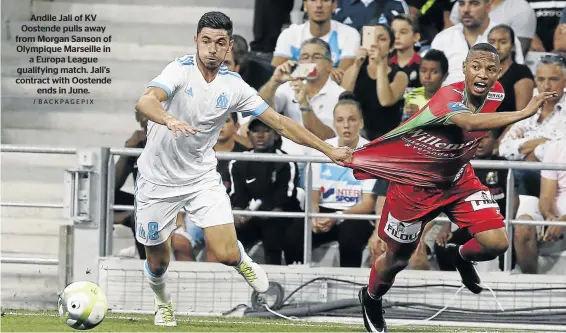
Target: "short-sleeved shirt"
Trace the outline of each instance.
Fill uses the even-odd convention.
[[[449,63],[449,67],[448,76],[443,83],[444,86],[460,81],[464,81],[465,77],[464,78],[463,64],[466,58],[470,48],[464,35],[464,29],[463,24],[459,23],[440,32],[432,41],[431,48],[443,51],[447,58]],[[524,64],[524,58],[521,47],[521,44],[517,36],[515,36],[515,63]],[[487,38],[490,30],[499,23],[490,20],[489,25],[482,35],[479,35],[475,43],[487,43]]]
[[[542,41],[546,51],[550,51],[553,50],[554,36],[554,32],[561,19],[561,13],[564,9],[564,1],[532,0],[528,0],[528,2],[535,12],[536,20],[536,33]]]
[[[353,170],[349,168],[340,166],[333,163],[312,163],[312,189],[320,191],[319,206],[330,209],[341,210],[346,210],[351,208],[361,201],[363,193],[373,193],[373,189],[375,184],[375,179],[365,180],[358,180],[354,178]],[[335,147],[338,147],[338,137],[326,140],[326,142]],[[358,144],[358,148],[369,142],[360,136]]]
[[[381,23],[390,24],[394,16],[405,14],[409,14],[409,9],[407,3],[403,0],[338,0],[338,7],[333,15],[333,19],[348,25],[359,31],[361,30],[363,26],[377,19]],[[378,5],[382,5],[382,9],[377,9]]]
[[[340,86],[333,80],[329,77],[326,83],[317,94],[310,98],[309,102],[312,107],[314,113],[319,120],[325,125],[333,129],[333,111],[340,95],[345,89]],[[291,87],[289,81],[283,85],[279,86],[275,93],[274,100],[274,106],[276,111],[292,119],[301,124],[303,124],[302,112],[298,103],[295,97],[295,93]],[[283,148],[289,155],[300,155],[304,153],[304,146],[298,144],[286,138],[282,138],[283,144]]]
[[[229,71],[226,66],[222,65],[213,81],[207,83],[198,67],[194,55],[187,55],[170,62],[159,75],[149,83],[147,87],[159,87],[166,91],[168,99],[162,103],[163,108],[177,119],[184,121],[201,131],[193,135],[175,135],[165,126],[149,121],[147,133],[147,143],[138,161],[139,172],[145,179],[154,184],[166,186],[184,186],[192,183],[207,173],[216,171],[217,160],[213,148],[217,141],[220,132],[230,112],[241,112],[245,115],[258,116],[268,108],[267,103],[236,73]]]
[[[395,55],[389,60],[391,64],[396,64],[400,70],[406,73],[409,80],[407,87],[408,89],[420,87],[421,85],[419,77],[419,72],[420,64],[422,60],[419,53],[415,52],[410,60],[406,66],[402,67],[399,64],[397,55]]]
[[[335,67],[339,64],[340,60],[347,58],[355,58],[357,51],[360,47],[361,39],[359,32],[355,29],[339,22],[331,20],[331,28],[328,34],[320,38],[329,44],[332,56],[332,60]],[[282,31],[278,38],[275,50],[273,55],[299,61],[301,44],[305,41],[313,37],[310,31],[310,22],[308,21],[299,25],[294,24]]]
[[[506,0],[491,10],[489,14],[490,19],[501,24],[508,24],[512,29],[517,37],[527,38],[531,38],[535,35],[537,20],[534,10],[526,0]],[[453,23],[459,23],[460,21],[459,4],[456,2],[451,11],[450,18]]]
[[[566,215],[566,171],[562,170],[541,170],[541,177],[557,181],[557,185],[556,204],[559,215]],[[543,163],[554,164],[566,164],[566,140],[557,140],[549,143],[545,150],[543,161]]]

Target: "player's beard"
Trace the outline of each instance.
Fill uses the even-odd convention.
[[[217,70],[220,66],[222,64],[223,60],[220,60],[216,57],[214,57],[215,60],[213,64],[208,58],[204,57],[206,58],[203,59],[198,52],[198,48],[197,51],[197,53],[200,61],[205,69],[212,72],[213,71]]]

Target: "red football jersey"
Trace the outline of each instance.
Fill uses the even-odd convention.
[[[392,131],[356,150],[353,155],[353,162],[346,165],[354,170],[354,174],[357,179],[384,178],[398,183],[415,186],[430,187],[447,186],[460,178],[464,168],[473,157],[479,143],[486,131],[467,132],[453,124],[449,121],[452,116],[459,113],[472,112],[467,106],[467,100],[464,82],[458,82],[441,88],[421,110]],[[504,98],[504,90],[500,83],[496,82],[490,90],[483,104],[474,113],[494,113]]]

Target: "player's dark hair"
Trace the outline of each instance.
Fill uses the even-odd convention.
[[[354,106],[358,113],[358,114],[362,120],[363,119],[362,110],[361,104],[357,101],[357,99],[355,95],[352,91],[343,91],[339,96],[338,101],[334,108],[333,112],[335,115],[335,112],[338,106],[345,105],[350,105]]]
[[[197,34],[199,34],[203,28],[217,29],[222,30],[226,30],[229,37],[232,38],[233,28],[233,23],[229,17],[225,14],[221,12],[217,11],[211,11],[213,12],[208,12],[203,15],[200,19],[197,26]]]
[[[491,29],[488,35],[497,30],[504,30],[509,34],[510,42],[512,46],[511,56],[511,60],[515,58],[515,52],[514,48],[515,46],[514,42],[515,38],[515,34],[514,31],[511,26],[504,24],[498,24]]]
[[[442,74],[444,74],[448,73],[449,65],[448,60],[446,56],[442,51],[435,49],[431,49],[423,56],[422,60],[434,61],[439,63],[441,68]]]
[[[417,21],[412,19],[407,15],[395,15],[391,21],[391,25],[395,20],[399,20],[407,22],[411,27],[413,31],[413,33],[420,33],[420,27]]]
[[[304,41],[301,45],[301,49],[306,45],[313,44],[320,45],[323,49],[325,54],[324,55],[328,60],[332,61],[332,57],[331,50],[329,44],[325,41],[317,37],[313,37]]]
[[[495,47],[488,43],[479,43],[474,45],[470,48],[470,49],[466,58],[466,61],[472,53],[477,52],[486,52],[494,54],[499,60],[499,55]]]

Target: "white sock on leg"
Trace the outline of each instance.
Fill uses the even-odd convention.
[[[154,273],[150,271],[147,260],[144,262],[145,272],[150,286],[157,298],[160,303],[167,303],[171,301],[171,298],[169,294],[166,290],[166,282],[165,284],[166,276],[166,272],[160,276],[155,275]]]

